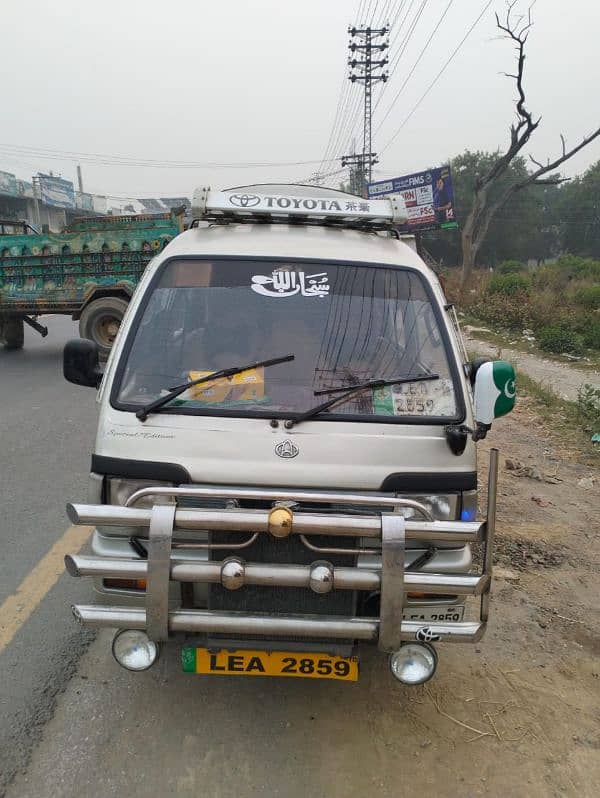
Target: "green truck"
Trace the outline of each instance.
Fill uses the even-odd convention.
[[[97,342],[102,358],[107,357],[130,299],[147,264],[174,237],[183,230],[184,207],[160,214],[78,218],[59,233],[40,233],[25,222],[0,220],[0,342],[8,349],[21,349],[24,342],[24,324],[29,325],[44,337],[48,329],[36,320],[46,314],[65,314],[79,321],[80,336]]]

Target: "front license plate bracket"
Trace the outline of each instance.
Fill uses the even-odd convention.
[[[216,675],[277,676],[307,678],[321,678],[348,681],[357,681],[359,672],[357,657],[341,657],[318,653],[291,651],[273,651],[214,649],[199,647],[184,647],[181,655],[183,672]]]

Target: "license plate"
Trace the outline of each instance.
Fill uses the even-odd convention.
[[[403,619],[410,621],[445,622],[449,621],[454,622],[462,621],[464,613],[464,605],[436,605],[422,606],[417,605],[413,606],[404,606]]]
[[[224,650],[212,651],[206,648],[182,648],[182,667],[185,672],[204,674],[227,675],[274,676],[309,678],[320,678],[350,681],[358,681],[358,657],[345,658],[313,653],[277,651],[270,652],[250,650]]]

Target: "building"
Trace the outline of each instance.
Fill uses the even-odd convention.
[[[31,182],[20,180],[12,173],[0,171],[0,219],[26,221],[38,230],[47,229],[53,232],[60,232],[73,218],[84,215],[98,215],[106,212],[106,198],[75,191],[72,182],[53,175],[40,173],[32,178]]]

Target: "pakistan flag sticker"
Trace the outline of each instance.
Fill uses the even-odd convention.
[[[475,390],[475,416],[477,421],[487,425],[491,424],[493,419],[509,413],[514,407],[516,398],[515,379],[515,372],[511,364],[505,361],[494,361],[482,364],[476,373]]]
[[[515,372],[511,364],[505,361],[495,361],[492,363],[493,369],[493,377],[494,383],[499,393],[494,406],[494,416],[499,417],[508,413],[514,408],[516,399]]]

